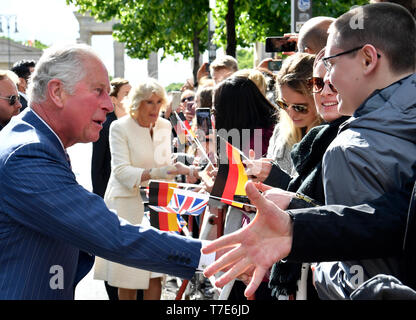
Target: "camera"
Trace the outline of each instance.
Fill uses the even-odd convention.
[[[293,40],[289,41],[290,37],[267,37],[266,40],[266,46],[265,51],[268,52],[295,52],[297,48],[297,42]]]
[[[282,64],[282,60],[276,60],[274,61],[269,61],[268,64],[268,69],[271,71],[279,71],[281,68]]]

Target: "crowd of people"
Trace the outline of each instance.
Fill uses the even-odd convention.
[[[39,61],[18,61],[11,70],[0,70],[0,262],[0,299],[73,299],[76,285],[94,265],[94,279],[103,280],[110,300],[157,300],[161,298],[162,284],[167,274],[189,280],[198,269],[207,277],[216,275],[218,288],[236,279],[228,299],[238,301],[253,297],[258,300],[416,298],[415,256],[415,235],[416,75],[416,41],[415,8],[411,1],[392,1],[400,4],[372,2],[367,5],[354,8],[339,17],[315,17],[305,23],[298,34],[287,35],[297,42],[297,52],[289,52],[278,72],[269,71],[266,59],[253,69],[239,69],[237,60],[227,54],[199,67],[196,83],[187,82],[179,92],[167,92],[156,79],[149,78],[133,85],[128,79],[116,78],[109,81],[107,70],[98,56],[89,46],[80,44],[48,48]],[[241,151],[247,177],[246,194],[252,206],[224,206],[224,235],[217,239],[199,239],[202,217],[192,217],[195,223],[192,238],[150,228],[141,194],[151,180],[180,181],[196,185],[200,193],[210,193],[218,169],[217,136]],[[92,192],[87,191],[76,182],[66,149],[78,142],[93,142],[91,170]],[[181,112],[197,135],[198,145],[191,139],[182,142],[169,119]],[[209,110],[211,126],[209,132],[198,121],[198,110]],[[352,28],[350,21],[358,17],[363,20],[364,28]],[[211,201],[206,211],[215,215],[219,201]]]

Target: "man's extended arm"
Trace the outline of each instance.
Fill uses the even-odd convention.
[[[203,272],[208,277],[223,269],[230,270],[217,280],[216,285],[222,286],[241,274],[249,273],[247,279],[251,281],[245,292],[246,297],[252,295],[260,283],[265,272],[276,262],[285,258],[294,261],[303,261],[335,260],[349,258],[377,257],[388,256],[401,250],[406,220],[409,195],[399,190],[383,196],[369,204],[349,208],[344,206],[337,206],[321,207],[289,211],[291,218],[288,213],[280,209],[273,203],[261,195],[255,188],[253,183],[249,182],[246,186],[247,195],[251,201],[258,209],[255,219],[246,227],[226,236],[219,238],[202,249],[204,253],[214,252],[223,248],[236,246],[233,250],[223,256]],[[357,231],[358,226],[362,229]]]
[[[197,268],[200,257],[201,241],[194,239],[190,239],[154,229],[131,225],[124,221],[120,221],[116,214],[108,210],[102,198],[89,192],[77,183],[73,174],[66,166],[64,162],[60,162],[51,151],[39,144],[31,144],[17,150],[8,160],[2,177],[3,205],[2,210],[21,225],[35,231],[41,235],[62,241],[89,253],[127,265],[147,270],[175,275],[182,278],[191,278]]]
[[[291,210],[290,211],[293,216],[293,238],[292,249],[287,259],[291,261],[304,262],[310,262],[367,259],[393,256],[402,250],[410,196],[407,192],[399,190],[384,195],[369,203],[351,207],[337,205]]]

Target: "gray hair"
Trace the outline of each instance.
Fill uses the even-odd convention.
[[[40,103],[46,100],[46,96],[47,86],[50,80],[55,79],[61,80],[64,86],[64,90],[70,94],[74,94],[75,85],[85,77],[86,73],[84,63],[86,56],[93,56],[98,57],[91,47],[85,44],[71,44],[66,46],[53,47],[46,49],[37,64],[28,84],[28,96],[30,101],[34,103]]]

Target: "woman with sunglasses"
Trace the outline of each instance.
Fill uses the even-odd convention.
[[[181,111],[183,112],[189,124],[191,124],[193,119],[195,115],[195,108],[194,104],[195,100],[195,92],[191,90],[188,89],[184,91],[183,92],[181,96],[181,101],[178,112]]]
[[[267,158],[271,158],[279,165],[281,169],[290,174],[294,173],[290,153],[294,144],[298,143],[309,130],[315,126],[320,124],[322,120],[317,113],[309,83],[312,73],[314,60],[314,56],[306,53],[297,53],[285,59],[281,69],[277,75],[277,99],[276,103],[279,108],[279,120],[271,137],[267,154]]]

